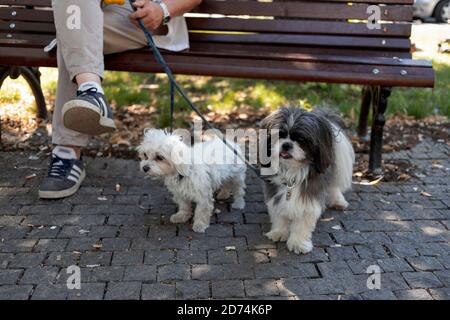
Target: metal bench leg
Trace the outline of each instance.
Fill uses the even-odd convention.
[[[4,81],[9,75],[9,68],[7,67],[1,67],[0,65],[0,90]],[[2,139],[1,120],[1,116],[0,118],[0,144],[1,146]]]
[[[370,108],[372,101],[372,93],[373,88],[368,86],[364,86],[362,92],[361,108],[360,112],[358,128],[357,132],[359,137],[362,138],[366,138],[367,134],[367,125]]]
[[[36,115],[38,119],[47,119],[47,112],[45,98],[41,86],[40,78],[41,74],[39,68],[23,67],[4,67],[0,66],[0,90],[4,81],[8,76],[15,80],[22,75],[27,82],[30,87],[35,98],[37,109]],[[1,142],[1,121],[0,123],[0,144]]]
[[[377,87],[374,95],[373,108],[373,120],[371,134],[370,148],[369,171],[375,174],[382,174],[382,157],[383,135],[383,130],[385,122],[385,118],[384,114],[387,108],[388,98],[390,96],[392,88],[390,87]]]

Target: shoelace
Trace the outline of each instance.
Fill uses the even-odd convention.
[[[66,160],[59,157],[55,155],[54,154],[51,163],[49,167],[48,174],[49,177],[58,178],[62,178],[66,177],[67,173],[71,166],[71,160]]]
[[[92,87],[88,89],[83,91],[77,91],[77,96],[80,97],[84,97],[88,96],[96,101],[98,106],[100,109],[103,116],[107,116],[106,103],[101,101],[101,99],[98,95],[102,94],[98,92],[97,88]]]

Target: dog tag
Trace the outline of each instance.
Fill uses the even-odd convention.
[[[287,187],[286,195],[286,199],[288,202],[291,198],[292,196],[293,185],[292,187],[288,186]]]

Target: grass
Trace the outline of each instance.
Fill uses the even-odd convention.
[[[253,80],[222,78],[181,76],[176,76],[179,82],[203,111],[213,111],[223,113],[244,110],[272,110],[283,104],[293,104],[302,106],[307,108],[319,105],[330,107],[338,110],[349,120],[355,122],[359,112],[361,87],[356,85],[338,85],[319,83],[307,83],[301,84],[293,82]],[[120,72],[107,72],[105,77],[104,86],[108,97],[116,108],[126,108],[134,104],[153,106],[159,113],[160,126],[168,126],[169,95],[167,78],[163,75],[144,74]],[[419,119],[436,114],[450,117],[450,55],[436,54],[432,57],[437,76],[435,89],[409,88],[395,89],[389,101],[388,116],[397,113],[403,113]],[[0,115],[13,106],[23,106],[30,114],[34,109],[34,100],[24,80],[20,78],[19,80],[6,80],[0,92]],[[57,69],[41,68],[44,93],[48,101],[52,104],[56,93]],[[177,96],[177,119],[186,119],[189,111],[184,103]],[[430,57],[418,54],[417,58],[430,59]]]

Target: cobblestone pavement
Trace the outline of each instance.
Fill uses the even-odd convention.
[[[176,209],[162,185],[142,178],[135,161],[111,159],[88,159],[88,177],[78,194],[68,199],[57,201],[42,201],[37,198],[37,186],[45,170],[47,159],[34,160],[29,154],[0,152],[0,299],[163,299],[184,298],[188,299],[257,298],[282,299],[450,299],[450,210],[449,147],[442,143],[425,141],[410,151],[389,154],[385,157],[405,159],[417,166],[415,179],[402,183],[382,183],[375,186],[356,185],[347,197],[351,205],[347,212],[327,211],[319,223],[314,236],[315,250],[310,254],[300,256],[288,253],[284,244],[275,244],[262,237],[269,226],[260,185],[255,177],[248,177],[247,207],[244,212],[229,210],[226,203],[218,204],[211,226],[205,235],[192,233],[190,224],[175,226],[169,222],[169,217]],[[67,285],[67,266],[80,265],[82,283],[81,290],[68,290]],[[381,290],[367,289],[367,268],[371,265],[379,266],[381,273]]]

